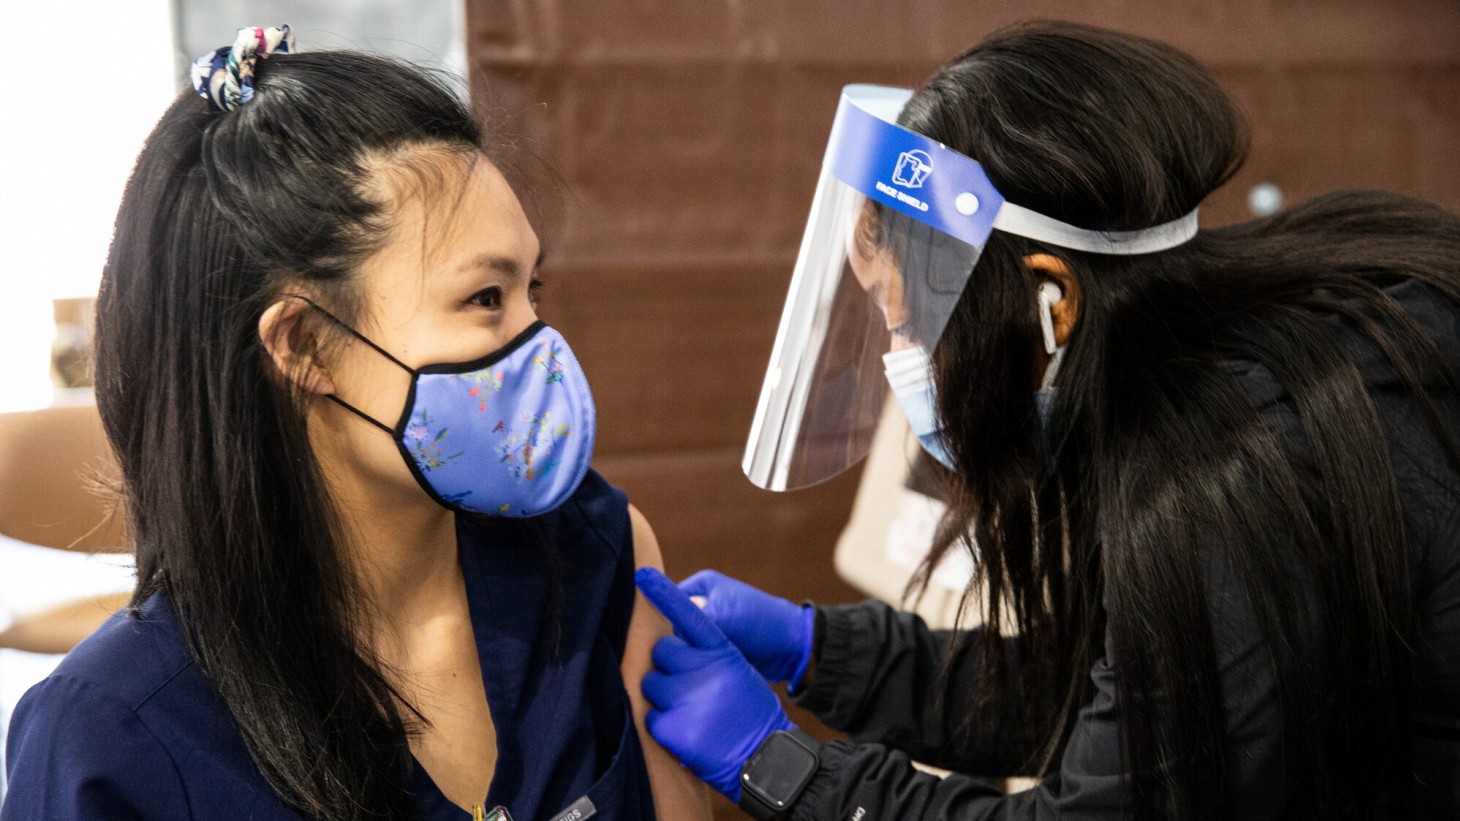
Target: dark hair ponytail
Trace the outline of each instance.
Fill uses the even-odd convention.
[[[1228,818],[1232,772],[1216,648],[1225,627],[1211,622],[1213,575],[1229,573],[1271,655],[1296,770],[1317,817],[1403,817],[1409,787],[1407,710],[1417,626],[1408,566],[1410,538],[1381,426],[1349,339],[1355,329],[1417,398],[1453,466],[1460,456],[1433,400],[1456,395],[1454,373],[1424,329],[1383,288],[1408,278],[1460,303],[1460,222],[1435,206],[1387,194],[1351,193],[1319,198],[1273,217],[1202,233],[1182,247],[1148,256],[1110,257],[1066,251],[995,231],[935,353],[942,420],[959,472],[949,488],[950,509],[916,587],[950,548],[972,549],[989,601],[982,649],[990,689],[1002,680],[1004,608],[1015,620],[1030,716],[1049,716],[1036,731],[1049,741],[1033,769],[1048,769],[1091,689],[1086,673],[1108,650],[1114,665],[1133,813],[1147,820],[1172,809],[1180,819]],[[1129,231],[1179,218],[1232,176],[1245,158],[1246,127],[1215,83],[1188,55],[1150,40],[1075,24],[1029,23],[998,31],[938,72],[910,101],[903,124],[976,158],[1008,200],[1085,228]],[[1031,252],[1053,253],[1070,263],[1081,283],[1080,319],[1056,382],[1058,393],[1047,433],[1035,408],[1036,282],[1021,258]],[[1282,437],[1269,428],[1232,368],[1238,363],[1269,370],[1298,413]],[[991,689],[980,694],[976,709],[1004,695]]]
[[[234,716],[252,758],[285,801],[306,815],[336,819],[406,817],[411,764],[401,700],[357,638],[362,601],[336,542],[334,513],[309,443],[302,404],[262,348],[257,325],[266,306],[291,284],[303,283],[348,321],[356,307],[351,272],[390,229],[390,208],[373,191],[372,171],[422,147],[475,158],[483,140],[470,112],[444,83],[404,64],[349,52],[276,54],[257,65],[255,98],[235,112],[219,113],[188,91],[167,110],[142,151],[120,208],[97,308],[97,401],[107,433],[120,461],[139,574],[133,606],[165,590],[181,619],[192,656]]]

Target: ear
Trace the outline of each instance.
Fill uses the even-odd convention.
[[[1024,256],[1023,263],[1036,277],[1036,293],[1041,284],[1053,282],[1061,292],[1059,298],[1050,302],[1054,341],[1059,346],[1067,345],[1078,320],[1081,303],[1081,290],[1078,278],[1069,264],[1058,257],[1043,252]]]
[[[259,319],[259,335],[264,348],[268,352],[280,374],[311,394],[322,395],[334,393],[335,387],[323,367],[316,359],[317,346],[312,328],[313,323],[305,322],[310,306],[305,300],[295,297],[284,297],[268,307]]]

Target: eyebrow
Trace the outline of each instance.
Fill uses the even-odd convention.
[[[487,268],[495,271],[509,278],[520,279],[523,275],[521,264],[517,260],[510,257],[490,254],[482,254],[470,258],[459,265],[456,269],[458,273],[477,268]],[[539,254],[533,266],[534,271],[540,267],[545,257],[545,251],[540,250]]]

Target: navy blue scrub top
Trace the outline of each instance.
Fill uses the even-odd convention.
[[[537,520],[545,539],[527,538],[525,527],[458,519],[460,557],[499,753],[485,807],[505,806],[516,821],[550,820],[586,796],[595,809],[594,820],[654,818],[647,771],[619,669],[634,599],[632,537],[625,496],[592,471],[567,504]],[[136,618],[118,614],[72,652],[51,676],[27,693],[15,712],[6,749],[9,785],[0,820],[141,818],[170,819],[205,818],[294,819],[301,817],[279,799],[250,758],[231,715],[191,659],[169,598],[159,593],[147,601]],[[464,821],[472,816],[446,799],[419,764],[411,786],[419,817],[428,821]],[[539,555],[545,541],[560,556],[564,593],[560,644],[547,605]]]

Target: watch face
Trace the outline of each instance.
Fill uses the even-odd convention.
[[[788,735],[777,733],[768,738],[761,748],[746,766],[742,780],[743,788],[751,790],[764,800],[779,808],[786,805],[797,796],[815,773],[818,763],[816,755]]]

